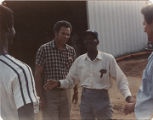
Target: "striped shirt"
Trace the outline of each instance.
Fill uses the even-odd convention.
[[[17,109],[18,109],[26,104],[36,102],[38,101],[36,95],[35,85],[31,69],[28,65],[25,64],[11,56],[7,54],[5,55],[0,55],[0,115],[3,119],[4,120],[18,120],[18,116]]]
[[[57,80],[64,79],[65,79],[66,76],[75,58],[75,52],[74,48],[66,44],[66,45],[65,49],[61,50],[58,49],[55,44],[54,40],[53,40],[41,46],[38,50],[36,57],[36,64],[40,65],[40,66],[44,67],[43,76],[45,81],[51,79]]]

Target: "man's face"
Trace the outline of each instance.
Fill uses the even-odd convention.
[[[144,32],[146,32],[148,36],[148,40],[153,42],[153,22],[150,24],[147,23],[145,19],[144,19],[143,23],[144,27]]]
[[[98,41],[93,35],[89,34],[85,37],[84,43],[88,51],[96,50],[97,49]]]
[[[58,33],[55,33],[55,36],[60,43],[65,44],[70,38],[71,30],[69,29],[71,28],[61,27]]]

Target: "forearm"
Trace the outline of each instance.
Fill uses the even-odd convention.
[[[34,112],[33,105],[34,104],[31,103],[27,104],[24,106],[18,109],[18,112],[19,120],[34,120]]]
[[[42,80],[43,67],[39,65],[36,65],[35,72],[35,77],[36,89],[37,93],[40,98],[40,100],[41,102],[44,96],[43,95],[43,78]]]
[[[121,69],[120,68],[118,64],[117,64],[115,59],[114,58],[111,60],[110,67],[111,65],[110,69],[111,67],[110,72],[111,76],[116,80],[118,89],[119,89],[121,93],[124,97],[125,99],[129,96],[131,96],[131,93],[129,89],[128,82],[128,81],[125,75]]]
[[[43,96],[43,82],[41,78],[41,75],[36,75],[38,76],[35,76],[36,90],[39,97],[42,98]]]
[[[78,85],[75,85],[73,89],[74,90],[74,94],[78,94]]]
[[[130,92],[128,81],[126,77],[124,76],[118,80],[118,87],[121,93],[125,98],[125,100],[128,96],[132,96],[131,91]]]
[[[116,79],[118,88],[123,96],[124,96],[125,100],[128,96],[131,96],[131,92],[129,88],[129,86],[127,78],[120,68],[118,66],[116,69]]]

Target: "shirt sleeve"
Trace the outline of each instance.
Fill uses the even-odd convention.
[[[77,84],[79,83],[78,68],[78,60],[76,59],[72,65],[66,78],[67,79],[61,80],[60,81],[61,86],[59,87],[64,88],[72,88]]]
[[[115,78],[115,79],[117,83],[117,85],[122,95],[126,98],[127,96],[131,96],[131,93],[128,86],[128,81],[125,75],[120,68],[117,63],[114,57],[112,56],[110,64],[110,73],[113,78]]]
[[[76,52],[74,48],[73,53],[74,53],[73,56],[73,60],[77,59],[76,58]]]
[[[12,89],[12,93],[14,100],[15,103],[17,108],[18,109],[23,106],[29,103],[39,102],[38,101],[38,100],[35,88],[35,83],[33,77],[32,72],[29,66],[25,65],[24,70],[24,72],[22,71],[19,72],[19,70],[17,76],[12,80],[11,89]]]
[[[46,60],[45,55],[45,50],[42,45],[38,50],[36,56],[36,64],[41,65],[39,66],[44,66],[45,62],[45,58]]]

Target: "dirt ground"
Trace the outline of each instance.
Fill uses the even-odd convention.
[[[123,60],[119,62],[118,63],[121,68],[126,75],[127,77],[129,82],[129,86],[133,96],[136,96],[138,89],[141,83],[141,79],[143,71],[147,63],[147,61],[148,55],[144,55],[142,56],[136,57]],[[120,93],[116,86],[115,80],[112,87],[110,90],[109,90],[111,102],[112,102],[113,110],[113,119],[125,120],[127,119],[132,120],[130,119],[135,119],[135,117],[133,113],[128,115],[125,115],[123,112],[124,105],[126,104],[126,103],[123,97]],[[79,109],[80,99],[79,99],[79,103],[75,105],[73,103],[72,107],[71,118],[73,120],[80,120],[80,116]],[[79,97],[81,96],[81,88],[79,88]]]

